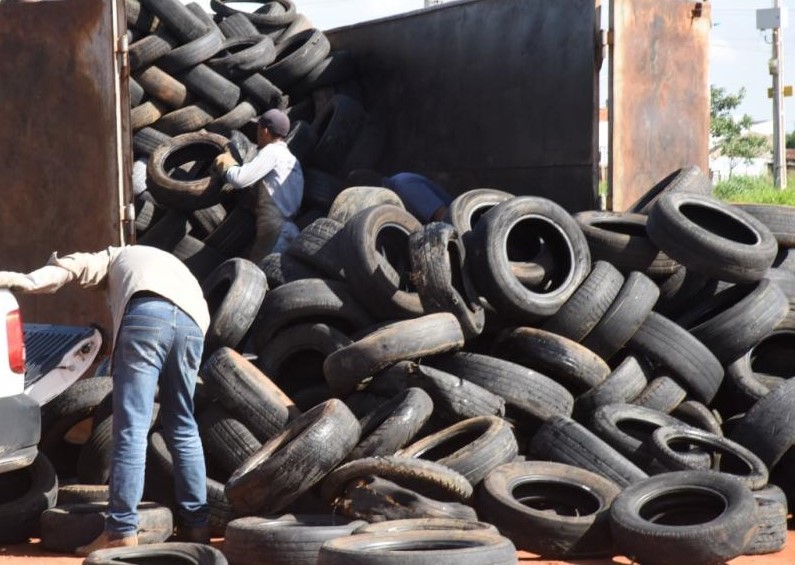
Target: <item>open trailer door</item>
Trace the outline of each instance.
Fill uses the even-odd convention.
[[[608,207],[617,211],[624,210],[657,182],[678,168],[695,164],[708,172],[710,105],[708,62],[708,47],[711,18],[711,2],[698,2],[690,0],[610,0],[610,73],[608,99],[610,126],[610,180],[612,203],[608,200]]]
[[[120,221],[125,202],[131,202],[131,163],[125,13],[122,0],[58,0],[42,2],[5,1],[0,2],[0,181],[0,270],[28,271],[43,265],[51,252],[94,251],[123,242],[125,222]],[[18,296],[27,322],[85,324],[96,321],[108,326],[110,322],[101,294],[66,288],[56,295]]]

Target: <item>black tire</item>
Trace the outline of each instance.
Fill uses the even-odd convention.
[[[276,58],[276,49],[272,39],[256,34],[243,37],[239,36],[228,38],[224,41],[220,49],[213,58],[207,61],[207,65],[220,74],[231,79],[241,78],[255,72],[261,71]]]
[[[374,206],[361,212],[348,222],[340,236],[340,245],[348,247],[341,257],[345,267],[345,276],[366,308],[378,319],[389,320],[418,317],[424,313],[420,299],[410,279],[409,236],[422,225],[410,214],[401,208],[393,206]]]
[[[647,378],[643,370],[635,357],[630,355],[625,358],[602,382],[576,398],[573,405],[572,417],[587,426],[595,410],[602,406],[617,403],[628,403],[632,401],[643,391],[647,384]]]
[[[207,31],[207,26],[182,3],[177,0],[143,0],[142,2],[145,7],[159,18],[168,29],[183,42],[189,42],[201,37],[203,33]]]
[[[105,549],[92,552],[83,562],[84,565],[115,565],[121,563],[149,563],[161,560],[172,565],[227,565],[227,559],[221,551],[210,546],[198,543],[170,542],[166,543],[151,543],[144,546],[134,547]]]
[[[133,136],[133,149],[138,154],[149,155],[156,150],[159,146],[170,142],[172,137],[153,128],[149,127],[144,127],[135,132]]]
[[[154,124],[164,115],[168,112],[168,109],[157,101],[149,100],[131,109],[130,116],[130,126],[133,132],[138,132],[138,131]]]
[[[348,50],[332,50],[325,59],[313,67],[310,72],[290,88],[289,93],[292,97],[300,98],[309,94],[316,89],[335,85],[355,77],[357,72],[355,57]]]
[[[287,103],[287,98],[280,89],[260,73],[254,73],[246,78],[239,81],[239,85],[248,98],[257,105],[262,112],[274,108],[284,109]]]
[[[208,355],[221,347],[237,348],[243,341],[253,323],[265,298],[268,286],[266,276],[254,263],[242,258],[234,258],[226,261],[216,268],[202,283],[202,290],[207,301],[211,317],[211,323],[205,338],[205,348]]]
[[[477,224],[466,244],[468,252],[472,259],[472,274],[481,293],[501,315],[529,323],[538,322],[555,314],[583,281],[591,269],[590,255],[586,241],[575,221],[562,207],[545,198],[524,196],[504,201],[487,212]],[[521,284],[510,267],[511,262],[524,260],[528,253],[532,258],[537,254],[534,250],[542,240],[556,261],[550,277],[543,287],[528,288]]]
[[[762,204],[737,203],[735,206],[750,214],[768,227],[775,237],[777,242],[780,247],[789,248],[795,247],[795,231],[792,226],[795,225],[795,210],[790,206]]]
[[[310,165],[330,173],[338,173],[364,125],[367,115],[365,110],[361,104],[352,98],[338,93],[332,97],[329,103],[315,118],[312,125],[317,134],[318,140],[310,159]]]
[[[435,357],[426,361],[433,367],[471,382],[504,399],[507,417],[521,424],[528,424],[532,427],[537,427],[553,414],[569,416],[576,404],[572,395],[566,388],[547,376],[518,364],[498,358],[470,352],[459,352],[454,354]]]
[[[685,423],[667,414],[635,405],[615,403],[599,407],[593,414],[589,428],[600,438],[642,469],[650,473],[661,470],[649,445],[652,433],[658,428],[663,426],[678,427],[686,427]]]
[[[250,37],[259,35],[259,31],[245,13],[237,12],[222,18],[218,23],[219,28],[225,37],[229,39],[233,38]]]
[[[722,424],[719,413],[710,409],[702,403],[691,400],[686,400],[678,405],[670,414],[674,417],[693,427],[709,432],[719,436],[723,436]]]
[[[687,392],[672,379],[663,375],[650,380],[644,390],[630,403],[661,412],[670,414],[675,408],[685,400]]]
[[[239,565],[258,565],[266,555],[270,565],[315,565],[322,545],[329,540],[350,535],[367,523],[360,520],[350,520],[332,515],[313,515],[299,514],[282,516],[275,518],[254,516],[235,519],[228,524],[224,538],[224,553],[231,563]]]
[[[620,487],[599,475],[580,468],[553,462],[532,461],[510,463],[497,468],[486,477],[479,492],[477,508],[480,515],[493,524],[521,550],[531,551],[545,558],[569,558],[612,555],[613,549],[608,520],[608,513],[612,502],[620,491]]]
[[[463,420],[480,416],[494,416],[505,417],[505,400],[501,397],[472,382],[464,380],[454,375],[433,368],[429,366],[409,362],[400,370],[405,372],[410,386],[418,386],[427,392],[431,397],[434,403],[434,410],[431,421],[434,425],[445,426],[457,423]]]
[[[708,348],[683,328],[662,315],[652,311],[629,342],[629,348],[645,355],[669,370],[668,375],[687,390],[697,400],[709,404],[715,396],[723,379],[723,367]]]
[[[551,416],[533,437],[530,443],[530,452],[539,458],[577,466],[600,475],[623,487],[646,478],[647,474],[608,443],[580,424],[568,418],[560,416]]]
[[[479,188],[467,191],[454,198],[446,211],[444,221],[453,225],[456,231],[462,238],[466,238],[483,215],[495,206],[514,197],[511,193],[489,188]]]
[[[129,89],[130,104],[131,108],[138,106],[142,102],[145,95],[144,89],[142,87],[133,77],[130,77],[128,81]]]
[[[257,366],[292,398],[306,388],[322,385],[329,388],[323,376],[323,363],[329,355],[353,343],[347,335],[331,326],[320,323],[301,323],[283,329],[267,342],[263,348],[257,351]]]
[[[575,341],[580,342],[589,334],[602,318],[613,303],[624,283],[624,275],[610,263],[602,260],[594,262],[589,275],[571,296],[552,317],[546,320],[541,326],[544,330],[555,333]]]
[[[179,79],[199,98],[213,105],[224,113],[232,111],[239,103],[241,96],[241,90],[239,86],[205,64],[198,64],[178,74]],[[219,115],[217,114],[212,115],[212,119],[200,127],[208,125]]]
[[[157,61],[158,66],[163,70],[175,76],[182,72],[205,62],[213,57],[219,50],[223,44],[224,39],[220,32],[211,29],[199,37],[178,47],[173,48],[169,53],[164,56],[160,57]]]
[[[129,45],[128,54],[131,72],[146,68],[162,57],[168,54],[178,44],[176,39],[163,31],[158,30],[154,33],[146,36],[134,42]]]
[[[329,355],[324,362],[323,370],[332,392],[344,397],[352,393],[361,381],[399,361],[417,359],[458,349],[464,345],[464,339],[460,325],[455,317],[448,313],[437,313],[410,320],[391,323],[369,334],[356,342]]]
[[[765,278],[752,285],[734,285],[718,293],[710,299],[692,308],[675,320],[709,349],[722,364],[729,365],[744,355],[774,330],[789,312],[789,301],[779,286]]]
[[[345,458],[359,440],[360,430],[358,422],[348,408],[340,400],[332,399],[316,406],[295,419],[278,435],[266,443],[235,472],[226,484],[225,491],[236,512],[261,513],[275,513],[282,509],[316,484]]]
[[[58,475],[62,477],[74,476],[76,469],[76,461],[80,450],[79,434],[71,435],[75,427],[88,423],[98,405],[112,389],[112,379],[109,377],[81,378],[66,389],[66,390],[42,407],[41,418],[41,439],[39,443],[39,450],[46,455],[55,468]]]
[[[198,102],[164,114],[155,122],[152,125],[153,128],[172,136],[178,136],[182,134],[187,134],[202,129],[214,119],[213,109],[206,103],[200,101]],[[192,178],[193,168],[192,165],[187,173],[189,178]]]
[[[582,211],[574,216],[588,242],[593,260],[607,260],[625,274],[635,271],[641,272],[651,277],[658,277],[672,274],[680,265],[666,255],[648,238],[646,230],[647,216],[640,214],[600,211]]]
[[[459,422],[440,431],[422,438],[398,451],[395,455],[432,460],[447,466],[465,476],[473,486],[477,486],[491,470],[514,459],[518,453],[518,445],[511,427],[504,419],[494,416],[482,416]]]
[[[68,484],[59,487],[57,493],[57,506],[72,504],[91,503],[100,502],[107,502],[109,498],[109,485],[104,485]]]
[[[205,244],[214,248],[225,256],[230,258],[240,255],[253,239],[255,234],[255,217],[251,212],[239,206],[235,206],[226,216],[220,225],[203,240]]]
[[[360,419],[361,435],[360,441],[345,460],[354,460],[368,457],[392,455],[412,440],[430,417],[433,410],[433,402],[429,395],[421,389],[416,387],[411,387],[384,402]]]
[[[79,547],[90,543],[103,532],[107,510],[107,503],[86,503],[60,506],[48,509],[41,514],[41,545],[46,549],[60,553],[72,553]],[[173,534],[173,520],[171,511],[166,507],[150,502],[141,502],[136,510],[139,516],[138,541],[142,544],[163,542]]]
[[[749,449],[759,457],[771,472],[795,441],[795,420],[791,416],[791,408],[795,403],[795,379],[791,379],[770,392],[754,404],[729,434],[729,438]]]
[[[755,517],[756,505],[751,491],[733,478],[710,472],[680,471],[655,476],[627,488],[616,497],[610,511],[610,522],[617,550],[644,563],[663,565],[685,563],[722,563],[742,554],[756,530]]]
[[[291,129],[288,135],[284,140],[290,150],[300,162],[307,162],[318,142],[317,134],[308,122],[301,120],[291,121]],[[304,202],[307,202],[306,197],[306,170],[303,171],[305,176],[304,197]]]
[[[232,16],[239,13],[248,18],[253,24],[263,26],[283,26],[289,24],[296,16],[296,9],[292,0],[268,0],[264,1],[256,0],[244,0],[242,1],[258,4],[263,4],[263,8],[269,4],[278,4],[281,10],[259,12],[255,10],[253,13],[239,11],[226,4],[227,0],[211,0],[210,5],[216,14],[223,16]]]
[[[605,361],[589,349],[569,339],[547,331],[529,327],[522,327],[504,331],[494,342],[493,351],[496,356],[521,364],[529,368],[550,376],[565,387],[576,397],[603,382],[610,373],[610,368]]]
[[[792,370],[792,347],[795,342],[795,330],[789,329],[781,329],[771,332],[741,357],[727,367],[727,387],[733,403],[741,411],[747,411],[755,403],[771,391],[768,380],[762,377],[767,376],[789,378],[795,376]]]
[[[151,65],[134,75],[136,80],[149,97],[157,100],[172,109],[177,109],[189,104],[192,100],[189,92],[185,85],[181,82],[155,65]]]
[[[267,78],[283,90],[287,90],[296,83],[306,76],[330,54],[330,44],[328,39],[322,31],[312,28],[297,33],[284,41],[279,41],[276,47],[276,56],[272,63],[268,65],[263,74]]]
[[[644,322],[653,308],[659,296],[659,289],[655,283],[645,275],[639,272],[631,272],[626,278],[621,288],[610,306],[596,325],[582,341],[582,345],[590,349],[603,358],[608,360],[619,351],[632,337]]]
[[[440,530],[436,531],[410,531],[391,534],[377,534],[343,537],[328,541],[321,549],[317,561],[318,565],[424,565],[436,564],[481,565],[485,563],[492,565],[507,565],[516,563],[516,549],[509,540],[501,536],[485,532],[468,531],[458,532]]]
[[[268,377],[263,374],[250,362],[230,348],[222,347],[214,352],[200,368],[200,375],[210,391],[224,407],[248,427],[259,441],[265,441],[280,433],[289,420],[297,411],[293,403]]]
[[[344,269],[340,261],[341,250],[340,245],[340,232],[344,226],[340,223],[325,217],[320,217],[303,229],[295,239],[289,245],[287,253],[313,267],[328,277],[340,280],[345,280]]]
[[[164,205],[189,211],[208,207],[219,202],[221,183],[220,177],[207,173],[192,180],[183,181],[171,177],[172,172],[181,165],[192,162],[198,162],[208,168],[216,156],[224,152],[228,139],[222,136],[206,132],[186,133],[173,138],[169,143],[158,147],[150,156],[147,172],[152,184],[150,189],[157,200]]]
[[[338,192],[331,202],[327,217],[345,225],[360,212],[370,207],[381,205],[387,205],[405,209],[401,199],[395,192],[387,188],[379,187],[356,186],[346,188]]]
[[[39,453],[31,465],[18,469],[0,474],[0,543],[5,544],[27,543],[29,538],[39,535],[39,518],[42,513],[55,506],[58,488],[58,481],[55,470],[46,455]]]
[[[662,250],[688,268],[722,280],[738,283],[748,283],[761,279],[772,264],[777,252],[777,243],[769,229],[756,218],[740,209],[707,196],[680,193],[663,196],[659,199],[650,213],[647,225],[648,235]]]
[[[325,212],[330,219],[334,219],[331,214],[330,209],[335,199],[341,192],[344,188],[344,184],[342,180],[334,176],[314,168],[308,167],[303,169],[304,177],[304,195],[303,200],[308,206],[319,209]],[[396,201],[400,202],[399,197]]]
[[[411,278],[416,288],[425,312],[452,312],[460,322],[465,339],[474,338],[482,332],[485,324],[485,314],[467,268],[466,251],[462,241],[451,225],[440,222],[432,222],[409,236],[410,259],[412,267]]]
[[[665,466],[672,470],[696,470],[693,459],[682,455],[676,446],[684,444],[691,448],[699,449],[711,454],[713,461],[717,462],[713,469],[732,476],[751,490],[761,489],[767,485],[769,475],[767,467],[753,452],[735,442],[699,429],[662,426],[652,433],[650,445],[656,458]]]
[[[757,508],[755,521],[758,525],[757,532],[744,550],[744,555],[758,555],[774,553],[782,550],[786,543],[788,535],[787,504],[765,498],[761,498],[754,492]]]
[[[698,166],[693,165],[675,170],[656,184],[628,207],[627,211],[631,213],[648,214],[660,197],[665,194],[682,192],[688,193],[708,195],[712,193],[712,184],[710,180]]]
[[[247,124],[257,116],[258,110],[249,100],[243,100],[227,113],[216,118],[204,127],[207,131],[228,137],[235,131]]]
[[[203,446],[214,462],[230,475],[249,457],[261,448],[261,443],[242,422],[236,419],[225,409],[220,404],[212,403],[200,412],[197,419]]]
[[[393,533],[407,531],[419,531],[444,530],[467,531],[477,530],[495,533],[500,533],[494,525],[484,522],[453,519],[427,518],[429,519],[415,519],[391,520],[363,525],[353,533],[357,535],[362,534]]]
[[[171,252],[184,263],[195,277],[201,283],[214,271],[224,263],[225,259],[217,250],[205,244],[200,240],[194,237],[187,235],[178,242]]]
[[[321,483],[321,497],[331,503],[345,491],[346,485],[360,478],[372,475],[388,480],[409,488],[420,494],[439,501],[468,502],[473,493],[473,487],[463,475],[445,465],[431,461],[396,455],[390,456],[364,458],[351,461],[335,469]]]
[[[254,331],[256,350],[262,350],[277,332],[291,324],[314,321],[322,318],[343,332],[348,333],[370,326],[373,322],[369,314],[358,303],[350,287],[343,282],[313,278],[288,282],[267,293],[261,312]]]

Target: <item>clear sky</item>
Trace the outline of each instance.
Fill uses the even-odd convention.
[[[756,9],[773,7],[773,0],[712,0],[713,26],[710,38],[710,83],[735,93],[743,86],[746,90],[746,97],[738,112],[750,115],[756,121],[772,119],[772,102],[767,96],[767,89],[771,84],[771,78],[768,72],[768,61],[771,55],[771,32],[763,32],[756,29]],[[304,14],[319,28],[325,30],[345,25],[423,8],[425,0],[295,0],[298,11]],[[795,0],[780,0],[785,8],[791,8],[791,27],[783,31],[783,83],[790,86],[795,80]],[[792,98],[785,98],[785,115],[787,132],[795,129],[795,105]],[[200,4],[208,6],[210,0],[200,0]],[[683,72],[687,72],[687,66],[683,64]],[[604,6],[610,0],[603,0]]]

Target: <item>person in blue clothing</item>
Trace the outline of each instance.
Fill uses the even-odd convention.
[[[401,172],[391,176],[385,176],[375,171],[363,169],[350,172],[347,178],[348,186],[375,186],[388,188],[395,192],[400,198],[407,210],[424,223],[441,220],[453,199],[439,184],[420,174],[409,172]]]

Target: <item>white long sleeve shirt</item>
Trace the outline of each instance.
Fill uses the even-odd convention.
[[[292,154],[284,141],[280,140],[269,144],[259,150],[256,156],[248,163],[238,166],[231,167],[226,173],[226,180],[236,188],[246,188],[261,180],[281,213],[287,220],[295,217],[300,207],[303,195],[304,183],[302,168],[296,157]]]

